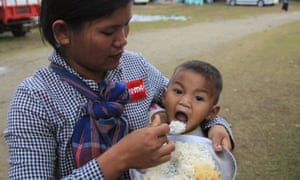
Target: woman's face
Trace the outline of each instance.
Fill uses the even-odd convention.
[[[112,14],[108,16],[86,23],[81,31],[71,31],[69,36],[70,42],[63,50],[62,54],[66,60],[69,65],[73,68],[82,76],[88,79],[92,79],[98,82],[103,80],[106,71],[114,69],[118,66],[122,54],[127,43],[127,37],[129,30],[129,24],[132,14],[131,9],[132,5],[130,2],[128,5],[117,10]]]

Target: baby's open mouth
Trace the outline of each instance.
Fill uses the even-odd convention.
[[[176,112],[175,117],[176,120],[181,121],[179,122],[187,123],[188,119],[186,114],[182,112]]]

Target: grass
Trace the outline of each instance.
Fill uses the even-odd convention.
[[[238,174],[237,179],[246,180],[260,179],[281,180],[289,180],[298,179],[300,175],[299,167],[300,163],[299,151],[300,145],[299,131],[300,103],[300,53],[299,49],[300,35],[300,21],[289,25],[283,26],[267,32],[258,33],[223,45],[217,50],[210,54],[199,55],[199,58],[213,63],[221,70],[224,77],[224,83],[225,85],[221,100],[222,109],[221,114],[231,122],[235,136],[237,146],[234,153],[238,162]]]
[[[234,153],[238,163],[238,169],[237,180],[295,180],[300,178],[300,143],[299,132],[300,124],[299,120],[300,114],[300,52],[299,48],[300,36],[300,21],[268,31],[254,34],[222,45],[213,52],[199,55],[197,58],[208,61],[215,65],[221,70],[224,80],[224,89],[220,103],[222,107],[221,115],[229,120],[232,125],[236,143]],[[176,27],[204,21],[211,21],[223,19],[241,18],[256,15],[279,12],[280,5],[261,8],[240,6],[236,7],[227,6],[222,3],[215,3],[208,5],[200,6],[176,5],[157,5],[151,4],[144,6],[134,6],[134,13],[142,14],[169,15],[173,14],[191,17],[189,21],[183,22],[179,21],[173,22],[140,23],[132,24],[132,32],[143,31],[158,28]],[[38,48],[42,44],[36,29],[23,38],[13,38],[8,34],[0,35],[0,57],[9,56],[14,53],[23,50]],[[300,11],[300,1],[290,1],[290,11]],[[159,67],[164,74],[170,74],[175,63],[164,65],[169,68]],[[178,63],[183,60],[177,60]]]

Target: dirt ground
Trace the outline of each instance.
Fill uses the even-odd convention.
[[[181,59],[186,59],[195,55],[211,51],[220,44],[257,32],[267,31],[278,26],[296,21],[300,21],[300,12],[292,12],[290,13],[280,13],[248,18],[249,19],[231,20],[208,23],[201,23],[192,25],[187,27],[172,29],[155,30],[130,34],[129,39],[129,43],[126,49],[140,52],[153,64],[158,67],[162,67]],[[50,47],[42,47],[24,52],[20,52],[16,54],[9,54],[2,59],[0,59],[0,80],[1,84],[0,93],[0,131],[3,132],[6,126],[6,116],[8,105],[15,87],[19,84],[21,80],[32,74],[34,70],[40,67],[48,65],[47,56],[51,51]],[[1,132],[0,141],[0,179],[6,179],[8,166],[7,159],[8,154],[3,135]]]

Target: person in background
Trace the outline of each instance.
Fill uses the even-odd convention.
[[[288,11],[289,1],[290,0],[283,0],[282,3],[282,10],[286,12]]]
[[[159,116],[155,116],[155,120],[149,125],[148,110],[154,98],[160,98],[164,88],[168,83],[168,79],[152,65],[148,63],[142,55],[125,50],[129,28],[129,23],[132,16],[132,0],[113,1],[109,0],[43,0],[41,4],[40,23],[42,38],[54,48],[53,53],[48,56],[50,63],[49,67],[45,67],[38,70],[30,77],[21,82],[14,93],[7,115],[7,127],[4,132],[9,154],[9,179],[131,179],[128,172],[130,168],[141,169],[153,167],[171,159],[171,153],[175,147],[174,142],[168,140],[169,126],[161,121]],[[226,144],[231,147],[225,119],[216,119],[206,123],[203,128],[210,133],[215,148],[220,144]],[[128,91],[132,87],[126,82],[133,82],[133,89],[142,92],[136,99],[130,100],[135,91]]]
[[[171,123],[173,121],[178,121],[185,124],[185,130],[181,133],[192,135],[207,136],[207,132],[202,131],[201,125],[206,122],[220,117],[216,116],[220,110],[220,106],[217,104],[223,87],[223,83],[221,74],[217,68],[206,62],[195,60],[190,61],[187,61],[177,66],[174,71],[168,85],[164,91],[162,97],[162,101],[163,109],[166,114],[167,123]],[[224,144],[224,147],[228,147],[229,144]],[[229,139],[224,143],[230,143]],[[231,144],[234,145],[233,138]],[[209,133],[207,137],[211,137]],[[233,133],[230,130],[229,133]]]

